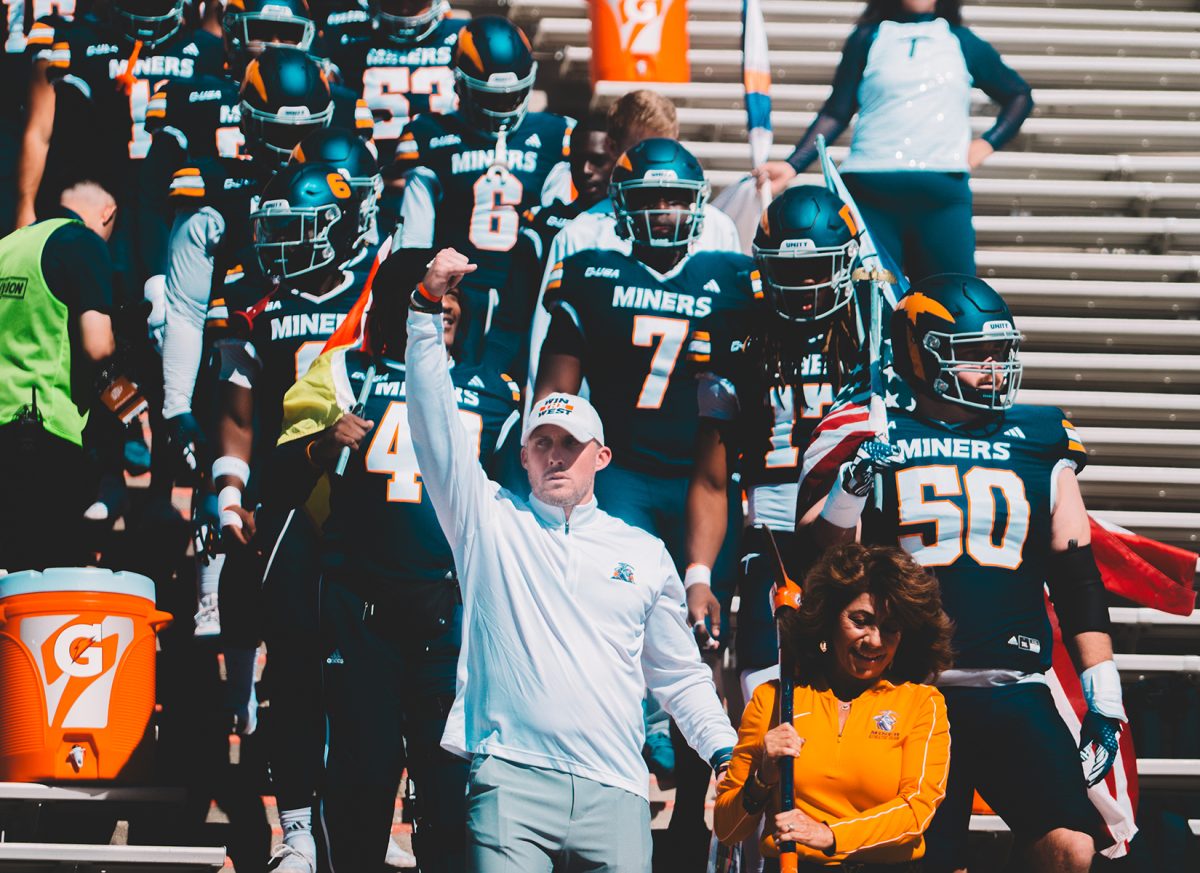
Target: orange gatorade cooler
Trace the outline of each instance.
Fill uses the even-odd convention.
[[[44,572],[26,571],[0,577],[0,781],[118,780],[137,781],[148,778],[152,749],[151,722],[155,701],[156,631],[171,621],[171,615],[155,608],[154,583],[143,575],[92,568],[52,568]]]
[[[591,36],[591,80],[593,85],[598,81],[686,82],[690,80],[686,0],[590,0]]]

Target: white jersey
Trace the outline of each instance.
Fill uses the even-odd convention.
[[[441,744],[454,753],[492,755],[518,763],[566,772],[648,798],[648,774],[641,753],[644,737],[642,702],[646,687],[652,691],[699,754],[710,760],[738,740],[718,699],[709,669],[701,660],[687,620],[684,589],[662,541],[601,511],[594,502],[574,507],[568,523],[561,508],[517,497],[486,477],[459,413],[447,368],[440,316],[409,310],[406,360],[410,427],[422,479],[454,555],[465,607],[456,701]]]

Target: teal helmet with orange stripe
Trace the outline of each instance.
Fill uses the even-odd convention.
[[[1021,335],[1003,298],[986,282],[970,275],[942,274],[916,282],[893,311],[891,329],[894,367],[912,389],[928,396],[972,408],[993,411],[1003,411],[1014,404],[1022,376],[1022,364],[1018,358]],[[983,374],[983,378],[973,378],[970,384],[961,377],[967,373]]]
[[[752,251],[760,272],[764,290],[775,312],[785,320],[798,323],[811,323],[827,319],[849,304],[853,293],[852,270],[858,251],[858,229],[846,204],[823,186],[799,185],[788,189],[774,199],[764,211],[753,242]]]
[[[503,17],[484,15],[473,19],[460,31],[453,61],[453,68],[461,110],[471,123],[485,133],[497,134],[502,130],[510,131],[519,125],[527,112],[537,68],[529,41],[522,30]]]
[[[329,126],[333,112],[333,102],[327,73],[322,64],[300,48],[285,46],[270,46],[247,65],[240,89],[241,125],[250,153],[284,164],[299,141],[315,130]]]
[[[703,228],[705,209],[712,189],[699,162],[691,152],[675,140],[666,138],[649,138],[641,141],[619,157],[612,170],[609,189],[618,235],[637,244],[652,247],[686,247],[699,238]]]

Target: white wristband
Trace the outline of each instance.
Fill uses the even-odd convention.
[[[827,497],[819,516],[835,527],[846,529],[851,529],[856,527],[867,502],[867,496],[856,496],[845,491],[842,486],[842,476],[839,472],[834,484]]]
[[[685,572],[684,583],[685,590],[696,584],[702,584],[711,587],[711,579],[712,571],[710,567],[699,563],[692,563],[687,568]]]
[[[243,525],[240,515],[230,507],[241,507],[242,490],[235,486],[227,486],[222,488],[218,495],[219,524],[221,528],[230,527],[241,529]]]
[[[1118,668],[1113,660],[1105,660],[1083,671],[1080,675],[1082,690],[1089,709],[1101,715],[1124,722],[1128,720],[1123,704],[1121,683]]]
[[[212,467],[212,475],[214,482],[222,476],[230,476],[238,478],[242,481],[242,488],[248,486],[250,477],[250,468],[248,462],[233,456],[226,455],[214,460]]]

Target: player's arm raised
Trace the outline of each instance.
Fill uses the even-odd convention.
[[[36,220],[35,201],[43,177],[53,129],[56,110],[56,96],[54,88],[47,76],[49,61],[37,60],[31,73],[27,117],[18,167],[18,196],[16,226],[21,227],[31,224]]]

